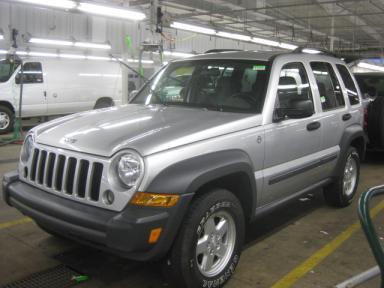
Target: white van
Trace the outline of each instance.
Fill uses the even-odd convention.
[[[22,117],[30,117],[60,115],[93,109],[123,104],[127,101],[127,93],[123,93],[122,68],[118,62],[75,59],[43,58],[34,58],[23,59],[24,78],[22,102]],[[20,88],[20,63],[13,63],[8,60],[0,60],[0,133],[12,131],[14,118],[18,116]]]

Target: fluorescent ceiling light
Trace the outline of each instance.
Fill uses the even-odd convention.
[[[111,45],[109,44],[100,44],[96,43],[80,42],[75,42],[74,45],[76,47],[88,48],[103,49],[107,50],[111,49]]]
[[[189,31],[199,33],[211,35],[215,34],[217,32],[213,29],[207,28],[199,26],[188,24],[178,22],[175,22],[171,23],[170,27],[177,29]]]
[[[272,46],[276,47],[279,46],[279,42],[271,40],[264,39],[256,37],[254,37],[250,40],[255,43],[265,45]]]
[[[313,49],[306,48],[301,51],[304,53],[313,54],[317,54],[321,53],[321,51]]]
[[[29,52],[28,56],[29,54],[29,56],[42,57],[58,57],[58,54],[54,53],[37,52],[36,52]]]
[[[297,46],[292,44],[284,43],[279,43],[279,47],[284,49],[293,50],[299,47]]]
[[[357,66],[361,68],[362,68],[368,69],[376,71],[384,72],[384,67],[382,66],[375,65],[363,62],[359,62]]]
[[[0,40],[3,40],[4,38],[4,37],[1,33],[0,35]]]
[[[33,4],[45,6],[54,7],[58,8],[71,9],[75,8],[77,4],[76,3],[75,1],[65,0],[18,0],[19,2],[23,2]]]
[[[42,57],[54,57],[67,59],[84,60],[110,61],[116,61],[116,60],[109,57],[97,56],[88,55],[72,54],[51,53],[47,52],[43,52],[21,51],[17,51],[16,54],[21,56]],[[154,62],[153,60],[149,60],[143,59],[142,62],[144,64],[153,64]],[[127,59],[128,62],[132,62],[137,63],[140,61],[136,59]],[[9,52],[5,50],[0,50],[0,54],[6,54]],[[102,76],[107,77],[114,77],[109,74],[102,74]]]
[[[221,37],[228,38],[236,40],[245,41],[251,41],[252,38],[250,36],[239,34],[231,33],[220,31],[216,33],[216,35]]]
[[[63,46],[73,46],[82,48],[86,48],[103,49],[107,50],[111,49],[111,45],[109,44],[101,43],[81,42],[77,42],[61,40],[48,39],[36,38],[32,38],[28,41],[31,43],[42,44],[52,45]]]
[[[83,12],[85,12],[98,15],[108,16],[126,19],[133,20],[142,20],[146,18],[145,14],[140,12],[133,11],[124,9],[115,8],[104,6],[80,2],[77,8],[77,9]]]
[[[51,45],[68,46],[73,46],[73,42],[69,41],[58,40],[48,39],[35,38],[31,38],[29,41],[30,43],[45,44]]]
[[[172,51],[164,51],[163,54],[167,56],[171,56],[184,58],[193,56],[196,54],[182,52]]]

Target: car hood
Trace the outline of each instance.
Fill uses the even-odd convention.
[[[248,114],[213,111],[175,106],[149,106],[130,104],[127,105],[79,113],[57,119],[36,127],[33,131],[37,143],[75,151],[108,157],[123,149],[133,149],[144,156],[198,141],[261,125],[261,116]]]

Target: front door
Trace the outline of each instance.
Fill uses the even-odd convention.
[[[47,111],[47,103],[44,80],[43,68],[41,62],[26,62],[23,66],[23,82],[22,105],[22,117],[26,117],[39,116],[46,115]],[[19,99],[20,87],[21,79],[19,70],[15,78],[15,82],[16,88],[13,93],[15,93],[15,99]]]
[[[300,119],[292,119],[286,118],[277,122],[265,125],[265,136],[264,188],[262,198],[262,205],[268,204],[277,200],[291,196],[307,187],[318,180],[321,176],[315,164],[320,157],[321,130],[321,126],[319,117],[315,112],[312,116]],[[275,108],[285,108],[290,109],[302,101],[311,102],[314,108],[316,106],[313,100],[313,94],[308,79],[308,75],[304,64],[300,62],[295,62],[282,65],[278,82],[271,85],[277,85]]]

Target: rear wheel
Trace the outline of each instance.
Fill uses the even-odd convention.
[[[327,203],[333,206],[338,207],[345,207],[351,204],[357,189],[359,181],[360,167],[360,160],[359,155],[356,149],[352,147],[350,147],[345,158],[343,160],[343,170],[333,183],[324,188],[324,196]]]
[[[11,132],[13,128],[14,124],[14,114],[8,107],[4,106],[0,106],[0,134],[7,133]]]
[[[170,283],[175,287],[222,287],[233,274],[239,260],[244,238],[244,217],[241,205],[237,198],[228,190],[214,190],[197,198],[192,204],[165,264],[165,271]]]

